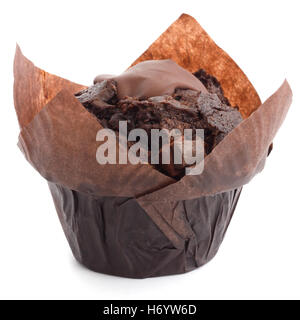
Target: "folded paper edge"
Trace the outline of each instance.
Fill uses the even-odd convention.
[[[60,90],[65,89],[75,93],[87,87],[86,86],[72,82],[68,80],[47,72],[35,66],[32,61],[25,57],[22,52],[20,47],[17,43],[16,46],[13,68],[14,78],[14,103],[19,123],[20,129],[27,125],[31,122],[35,115],[39,113],[42,108],[57,95]]]
[[[53,163],[57,149],[54,143],[48,151],[49,155],[46,160],[44,157],[45,150],[43,144],[36,152],[31,151],[30,145],[34,137],[38,137],[35,130],[39,130],[41,121],[52,121],[52,118],[47,115],[49,112],[53,114],[50,109],[61,103],[62,98],[64,105],[68,106],[66,110],[72,105],[72,116],[78,113],[77,109],[79,108],[80,112],[85,115],[86,120],[85,123],[89,122],[89,126],[95,131],[95,144],[99,144],[96,140],[96,134],[102,127],[98,121],[75,97],[69,90],[62,89],[54,98],[50,100],[28,125],[23,128],[20,133],[18,146],[32,166],[47,180],[51,182],[57,183],[74,190],[85,193],[91,193],[84,190],[84,186],[70,182],[68,183],[62,176],[66,177],[64,172],[57,175],[57,170],[47,171],[47,163],[50,158]],[[137,166],[130,164],[125,167],[131,171],[127,171],[127,175],[135,176],[137,169],[144,170],[147,177],[152,177],[155,183],[151,184],[151,180],[147,178],[148,183],[142,189],[143,183],[142,179],[140,185],[136,184],[132,186],[132,192],[125,183],[122,189],[118,184],[114,188],[120,192],[118,193],[105,196],[117,196],[136,197],[151,192],[169,184],[175,182],[175,180],[164,175],[148,164],[141,164]],[[96,163],[96,151],[95,153],[95,162],[93,165],[94,170],[97,174],[94,178],[94,184],[99,186],[100,172],[94,168],[100,168],[100,164]],[[123,173],[122,164],[114,169],[115,177]],[[51,134],[55,133],[55,126],[51,123],[51,132],[45,131],[44,135],[48,136],[51,140]],[[79,158],[76,162],[72,161],[68,162],[68,167],[75,166],[73,171],[75,171]],[[83,151],[82,158],[87,158]],[[103,174],[106,167],[101,170]],[[61,122],[63,115],[59,117]],[[79,134],[84,134],[81,130]],[[40,143],[37,139],[35,143]],[[77,133],[72,132],[72,135]],[[42,153],[40,149],[44,150]],[[86,164],[83,160],[82,163]]]
[[[146,60],[167,59],[171,59],[179,65],[192,73],[197,71],[201,68],[205,69],[208,73],[216,77],[221,84],[225,94],[233,106],[238,105],[243,116],[247,117],[261,105],[261,101],[254,87],[246,75],[233,59],[223,49],[219,47],[202,27],[196,19],[189,15],[184,13],[165,30],[131,65],[132,66]],[[186,39],[184,45],[186,50],[179,49],[182,38]],[[213,52],[214,54],[212,62],[205,55],[208,50],[211,57]],[[205,39],[198,50],[193,49],[199,45],[199,39]],[[225,69],[235,70],[235,72],[225,72]],[[251,101],[251,107],[245,102]]]
[[[200,176],[186,176],[176,183],[161,189],[151,194],[148,194],[139,198],[138,201],[141,205],[155,201],[172,201],[177,194],[177,200],[183,200],[192,199],[197,197],[208,196],[232,190],[241,187],[249,182],[256,174],[262,170],[269,150],[269,147],[284,120],[287,113],[292,102],[292,90],[287,80],[285,80],[278,90],[274,93],[255,111],[237,127],[232,131],[215,147],[214,151],[205,158],[204,170]],[[239,178],[240,179],[233,179],[227,184],[217,184],[213,188],[211,184],[204,182],[205,178],[203,178],[208,171],[211,173],[215,170],[213,167],[217,160],[223,152],[226,152],[227,145],[229,145],[231,140],[234,135],[238,142],[238,137],[243,136],[244,131],[249,129],[248,124],[251,126],[255,119],[259,118],[265,118],[265,115],[260,115],[271,106],[278,110],[280,115],[276,121],[274,119],[275,127],[275,131],[270,135],[265,147],[264,151],[261,147],[261,152],[256,159],[256,163],[251,166],[249,164],[245,163]],[[190,196],[187,192],[187,190],[194,190],[196,187],[199,191],[196,195]],[[248,143],[244,136],[244,141],[241,143]],[[199,180],[197,184],[195,184],[195,180]],[[216,171],[214,178],[218,173]]]

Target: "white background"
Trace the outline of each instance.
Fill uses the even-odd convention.
[[[275,299],[300,298],[300,242],[299,145],[300,114],[299,79],[299,33],[300,27],[298,1],[211,1],[174,1],[63,1],[6,1],[1,4],[0,19],[1,48],[0,53],[1,106],[0,127],[1,146],[0,169],[0,298],[7,299],[212,299]],[[133,280],[97,274],[82,267],[74,260],[59,223],[46,182],[39,175],[26,161],[16,145],[19,130],[13,104],[12,91],[13,82],[12,67],[16,41],[20,44],[24,54],[38,66],[47,71],[80,83],[89,85],[97,73],[121,73],[183,12],[193,15],[219,45],[233,57],[253,83],[263,101],[279,87],[286,77],[290,83],[294,93],[294,101],[287,117],[274,142],[274,149],[263,172],[252,180],[244,189],[235,214],[224,241],[217,255],[209,264],[188,274],[142,280]]]

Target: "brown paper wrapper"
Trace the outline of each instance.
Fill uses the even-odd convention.
[[[258,95],[245,75],[233,60],[220,48],[213,41],[193,18],[184,14],[167,29],[133,64],[150,59],[172,59],[181,66],[192,72],[202,68],[219,80],[232,106],[238,105],[244,118],[243,122],[228,135],[205,159],[204,171],[201,175],[184,177],[178,182],[166,176],[147,164],[131,165],[99,165],[96,160],[96,151],[99,145],[95,137],[102,125],[74,98],[74,93],[85,87],[46,72],[36,67],[22,55],[17,46],[14,67],[15,82],[14,87],[15,106],[20,126],[19,146],[27,159],[48,182],[61,223],[75,258],[90,269],[100,272],[127,277],[139,278],[187,272],[209,261],[216,253],[222,241],[237,203],[243,185],[247,183],[264,167],[269,148],[291,104],[292,93],[287,81],[262,105]]]

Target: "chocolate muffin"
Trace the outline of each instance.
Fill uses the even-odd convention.
[[[75,94],[76,98],[97,118],[103,127],[111,129],[117,132],[119,128],[119,121],[127,121],[128,131],[139,127],[147,132],[150,146],[151,142],[151,129],[179,129],[183,135],[184,129],[204,129],[204,145],[205,155],[209,154],[219,142],[242,121],[242,117],[237,107],[231,107],[217,79],[208,74],[204,70],[200,70],[193,74],[186,75],[187,72],[169,60],[142,62],[119,76],[123,82],[122,95],[118,90],[119,83],[118,77],[108,76],[104,77],[98,76],[94,84],[88,88]],[[168,165],[156,164],[155,168],[172,177],[179,178],[183,176],[185,164],[176,167],[172,162]],[[176,75],[179,80],[170,87],[163,81],[163,85],[160,85],[160,70],[164,74],[166,81],[172,76]],[[135,96],[128,96],[124,90],[124,82],[127,87],[127,91],[133,92],[135,90]],[[145,88],[150,82],[155,83],[158,88]],[[146,80],[140,76],[141,71],[145,72]],[[143,89],[139,91],[141,81]],[[154,92],[161,94],[153,96]],[[146,97],[145,92],[151,95]],[[183,81],[182,74],[186,77]]]

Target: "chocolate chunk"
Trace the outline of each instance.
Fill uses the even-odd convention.
[[[216,94],[222,103],[227,105],[230,106],[230,104],[228,100],[224,95],[224,93],[220,83],[215,77],[209,74],[204,70],[200,69],[196,72],[192,74],[199,79],[203,84],[209,93]]]
[[[207,92],[205,86],[194,75],[178,65],[173,61],[169,59],[164,60],[150,60],[139,63],[117,76],[109,75],[99,75],[94,79],[94,83],[102,82],[103,80],[114,79],[118,84],[118,98],[123,99],[127,96],[143,99],[155,96],[167,95],[171,95],[177,87],[191,89],[198,91]]]
[[[180,101],[181,104],[186,105],[191,108],[193,108],[197,109],[197,100],[200,93],[201,92],[193,90],[187,89],[185,89],[177,88],[174,93],[173,96],[175,100]]]
[[[74,95],[77,97],[77,98],[82,104],[86,106],[87,105],[92,104],[97,107],[104,107],[106,106],[115,104],[117,100],[117,85],[115,81],[113,80],[105,80],[100,83],[96,83],[96,84],[86,89],[81,91]]]
[[[155,99],[140,100],[133,98],[124,99],[119,101],[116,107],[122,110],[122,112],[126,119],[130,121],[129,124],[131,128],[142,128],[150,133],[149,129],[164,128],[170,130],[176,128],[183,131],[183,129],[191,127],[190,123],[198,119],[198,115],[197,111],[190,110],[185,106],[178,105],[178,102],[170,97],[159,97],[158,102],[155,102]]]
[[[197,105],[202,118],[204,119],[207,124],[208,128],[213,128],[221,133],[226,134],[233,130],[242,120],[241,115],[238,110],[222,103],[216,94],[210,94],[200,93],[197,101]]]

